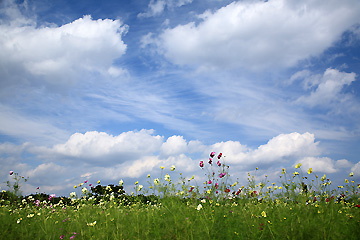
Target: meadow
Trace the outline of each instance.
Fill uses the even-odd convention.
[[[303,171],[300,164],[295,166],[296,171],[289,173],[283,168],[279,181],[271,183],[266,179],[256,182],[256,169],[252,174],[248,173],[248,182],[244,185],[230,180],[229,168],[221,154],[216,155],[212,152],[209,159],[198,163],[208,180],[198,185],[194,176],[186,180],[180,172],[176,181],[167,173],[176,174],[176,166],[166,169],[161,166],[161,176],[154,179],[148,174],[146,188],[138,182],[134,182],[134,191],[129,194],[125,193],[122,179],[117,185],[102,186],[100,180],[94,185],[86,181],[75,185],[69,197],[61,197],[39,193],[24,196],[20,194],[21,183],[28,180],[14,172],[10,171],[14,181],[7,181],[9,190],[0,192],[0,239],[7,239],[340,239],[360,239],[360,185],[352,180],[354,173],[349,173],[344,180],[344,185],[332,187],[331,182],[325,175],[321,176],[314,174],[311,168]]]

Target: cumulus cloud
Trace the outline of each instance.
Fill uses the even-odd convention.
[[[119,20],[103,19],[93,20],[89,14],[70,23],[60,26],[43,26],[37,27],[35,23],[28,24],[18,23],[11,21],[0,25],[0,63],[2,67],[0,71],[3,80],[0,85],[12,85],[17,82],[24,83],[31,81],[41,82],[52,85],[72,85],[80,79],[81,74],[88,72],[99,72],[103,74],[108,72],[112,75],[119,75],[121,70],[112,67],[113,61],[125,54],[127,45],[122,41],[122,37],[127,31],[128,27]]]
[[[319,54],[339,40],[343,32],[349,29],[355,24],[359,23],[358,13],[360,9],[360,3],[355,0],[341,1],[300,1],[270,0],[272,1],[242,1],[234,2],[213,12],[207,11],[200,15],[200,23],[191,22],[187,24],[166,29],[155,42],[161,53],[173,63],[181,65],[192,65],[209,68],[225,67],[229,68],[241,66],[250,69],[278,68],[294,66],[300,61]]]
[[[293,76],[299,77],[300,75],[304,78],[304,82],[307,88],[315,87],[316,89],[307,96],[302,96],[296,101],[299,103],[304,103],[312,107],[319,105],[329,105],[332,103],[337,102],[344,101],[348,95],[342,93],[343,88],[349,85],[356,80],[356,73],[351,73],[341,72],[336,69],[328,68],[322,76],[318,75],[312,75],[306,71],[306,72],[303,71],[295,74]],[[305,75],[301,73],[307,73]]]
[[[140,13],[139,12],[138,17],[151,17],[160,15],[165,9],[166,8],[171,9],[175,7],[180,7],[187,4],[191,3],[194,0],[151,0],[148,5],[148,8],[146,12]]]
[[[163,136],[155,135],[153,130],[123,132],[115,137],[104,132],[97,132],[75,133],[64,143],[57,144],[52,147],[25,145],[17,147],[22,151],[31,153],[33,157],[43,162],[36,166],[32,166],[22,163],[27,160],[20,160],[14,165],[4,164],[12,170],[20,171],[31,179],[25,190],[31,192],[39,186],[50,191],[56,191],[67,194],[65,190],[70,191],[72,186],[85,179],[94,182],[100,179],[105,182],[115,183],[121,179],[128,179],[132,182],[134,178],[146,179],[147,174],[160,174],[160,166],[165,166],[167,172],[173,164],[177,170],[186,176],[198,175],[200,180],[204,177],[200,174],[199,161],[207,159],[211,151],[218,153],[222,152],[224,156],[224,161],[231,166],[231,176],[244,177],[244,171],[250,171],[256,166],[265,172],[276,165],[280,165],[289,168],[293,167],[296,163],[301,162],[304,168],[312,167],[315,172],[334,173],[342,169],[349,169],[353,166],[353,172],[357,170],[357,166],[345,159],[335,161],[330,158],[320,156],[322,152],[318,145],[313,134],[307,133],[299,133],[281,134],[271,139],[265,144],[253,149],[246,146],[237,141],[218,142],[211,145],[206,145],[199,141],[188,141],[182,136],[170,136],[165,140]],[[12,144],[0,144],[0,152],[4,157],[0,156],[1,161],[6,160],[5,155],[12,154],[18,148]],[[20,158],[24,155],[17,154]],[[3,177],[5,173],[0,173]]]

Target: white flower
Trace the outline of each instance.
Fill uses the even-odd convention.
[[[123,181],[122,178],[119,182],[119,186],[123,186]]]
[[[92,227],[96,225],[96,221],[92,222],[94,223],[87,223],[88,226],[92,226]]]
[[[202,209],[202,205],[200,204],[199,204],[196,209],[198,210],[198,211]]]
[[[75,192],[71,192],[70,194],[70,198],[75,198],[76,197],[76,193]]]
[[[168,174],[166,174],[164,178],[165,180],[166,181],[170,182],[170,175]]]
[[[206,203],[206,199],[202,199],[201,201],[202,203]]]
[[[87,188],[83,187],[85,188],[82,188],[82,193],[85,194],[87,193]]]
[[[171,167],[171,171],[174,171],[175,169],[175,165],[172,165]]]
[[[143,187],[143,185],[139,185],[137,191],[141,191]]]
[[[154,179],[154,183],[155,185],[159,185],[160,181],[159,178],[155,178],[157,179]]]

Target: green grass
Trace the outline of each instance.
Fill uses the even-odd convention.
[[[76,185],[79,194],[72,193],[72,201],[68,198],[53,198],[49,201],[45,195],[35,195],[19,198],[10,191],[3,193],[0,198],[0,217],[1,239],[169,239],[340,239],[357,239],[360,234],[360,212],[359,185],[351,181],[352,173],[344,186],[340,186],[336,189],[330,190],[331,181],[324,176],[320,178],[309,170],[305,178],[301,170],[301,166],[297,165],[297,172],[289,175],[283,170],[279,187],[274,183],[267,187],[268,183],[266,179],[256,184],[254,176],[249,175],[247,186],[237,187],[237,184],[229,184],[230,179],[225,177],[220,179],[213,174],[207,174],[210,178],[202,185],[192,185],[193,178],[185,179],[180,176],[180,181],[173,183],[169,175],[152,180],[148,175],[148,189],[135,183],[134,194],[125,194],[120,181],[119,186],[97,186],[90,191],[85,190],[85,183]],[[217,166],[221,173],[229,168],[225,164]],[[42,196],[42,201],[34,201]]]

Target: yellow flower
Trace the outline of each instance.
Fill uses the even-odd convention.
[[[301,163],[299,163],[294,167],[296,168],[300,168],[301,167]]]
[[[208,189],[207,192],[209,194],[211,194],[211,189]]]
[[[136,181],[135,184],[136,186],[138,183],[138,181]]]
[[[148,173],[147,178],[150,178],[150,174],[149,175]]]
[[[325,173],[321,179],[321,181],[324,181],[326,178],[326,176]]]
[[[119,186],[123,186],[123,180],[120,180],[119,182]]]
[[[354,174],[352,171],[349,175],[349,177],[352,177]]]
[[[265,210],[264,212],[263,210],[261,214],[263,217],[267,217]]]
[[[100,180],[99,181],[98,179],[97,184],[100,184]]]
[[[77,186],[76,184],[73,188],[75,188],[73,189],[77,188]]]
[[[349,183],[348,179],[345,179],[345,183]]]
[[[174,171],[175,169],[175,165],[172,165],[171,167],[171,171]]]
[[[310,167],[307,172],[309,174],[311,174],[313,171],[312,167],[311,169]]]
[[[286,172],[285,168],[282,168],[282,174],[285,174]]]
[[[163,166],[160,166],[160,167],[162,170],[166,167]]]
[[[300,174],[298,172],[294,172],[293,175],[294,178],[297,174],[298,175]]]
[[[161,182],[160,181],[159,178],[155,178],[157,179],[154,179],[154,184],[157,185]]]
[[[233,187],[237,185],[238,183],[239,182],[235,182],[235,183],[231,185]]]

